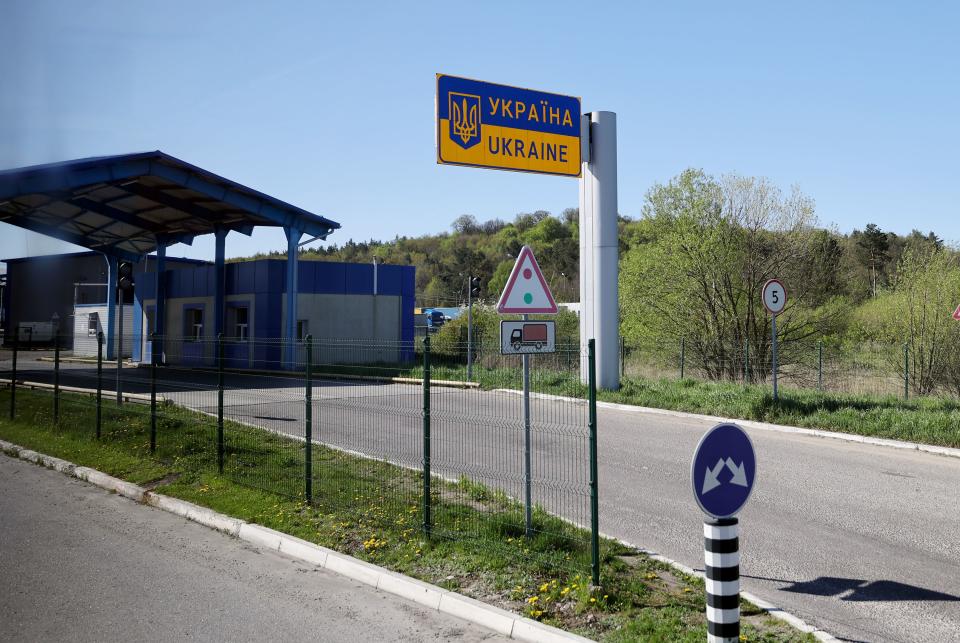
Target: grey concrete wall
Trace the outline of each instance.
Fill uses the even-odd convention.
[[[97,337],[88,334],[88,328],[89,314],[96,312],[99,317],[99,331],[106,335],[107,305],[87,305],[74,308],[73,321],[73,356],[88,357],[97,357]],[[133,342],[142,340],[133,336],[133,323],[134,307],[130,305],[124,305],[123,316],[123,348],[122,357],[126,358],[132,355]],[[119,335],[114,338],[114,348],[116,349],[119,339]],[[107,353],[106,346],[104,346],[104,357]]]
[[[314,362],[319,363],[358,363],[397,362],[400,356],[398,343],[401,336],[401,298],[397,296],[314,294],[299,294],[297,302],[298,308],[298,319],[306,319],[309,323],[309,331],[315,342]],[[282,297],[281,328],[286,328],[286,294]],[[306,357],[301,354],[298,359]]]

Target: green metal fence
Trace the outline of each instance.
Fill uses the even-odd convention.
[[[923,352],[909,344],[883,344],[874,342],[844,343],[826,340],[808,339],[801,341],[778,342],[778,379],[781,387],[835,393],[909,397],[913,395],[935,395],[960,396],[960,369],[952,366],[951,360],[944,361],[941,367],[922,360]],[[770,382],[772,362],[769,345],[755,342],[741,342],[723,347],[705,346],[690,338],[679,338],[674,342],[653,344],[628,342],[621,342],[621,375],[630,378],[661,379],[689,379],[705,381],[735,382],[745,384],[765,384]]]
[[[101,336],[96,355],[23,352],[11,340],[0,364],[10,416],[107,442],[119,442],[164,461],[188,458],[238,484],[308,502],[320,511],[348,508],[357,520],[370,527],[399,521],[430,538],[501,540],[537,537],[552,546],[538,548],[546,565],[583,571],[587,564],[599,581],[596,421],[593,387],[579,382],[580,346],[561,346],[556,353],[532,358],[529,432],[523,422],[520,357],[499,355],[499,346],[477,345],[472,381],[467,379],[464,344],[431,345],[430,336],[413,342],[331,341],[309,337],[295,343],[293,362],[284,362],[285,342],[226,339],[187,340],[154,336],[126,338],[142,348],[140,363],[107,361]],[[51,399],[49,406],[17,411],[16,392],[25,388]],[[530,531],[526,522],[525,490],[530,486]]]

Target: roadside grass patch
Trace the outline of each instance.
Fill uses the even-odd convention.
[[[94,410],[91,399],[69,394],[62,395],[60,424],[53,423],[51,394],[19,389],[17,421],[8,420],[9,391],[0,391],[0,438],[138,483],[166,481],[154,490],[281,531],[600,641],[703,641],[706,635],[703,583],[614,541],[601,540],[602,575],[600,587],[591,587],[588,533],[537,508],[534,513],[535,537],[524,537],[523,507],[502,492],[463,478],[452,483],[438,478],[432,481],[433,537],[425,536],[422,526],[422,477],[417,471],[323,447],[314,446],[314,504],[303,501],[304,446],[301,441],[225,421],[227,450],[224,476],[216,473],[215,418],[167,405],[158,421],[157,452],[149,454],[149,407],[130,403],[120,408],[105,400],[102,440],[94,440]],[[743,634],[747,641],[810,641],[814,640],[750,605],[743,604]]]
[[[778,401],[773,401],[771,385],[745,385],[741,383],[684,379],[656,379],[628,376],[621,379],[621,389],[614,391],[598,390],[597,400],[647,407],[758,421],[951,447],[960,448],[960,399],[943,396],[912,397],[906,400],[902,396],[825,392],[781,386]],[[587,388],[580,383],[577,368],[567,371],[535,370],[532,388],[534,392],[585,398]],[[474,365],[473,380],[486,390],[500,388],[521,389],[522,383],[516,369],[486,368]],[[434,371],[434,378],[466,382],[466,367],[449,365]],[[422,369],[415,367],[403,372],[404,376],[421,377]]]

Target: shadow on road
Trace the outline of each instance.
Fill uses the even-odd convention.
[[[951,602],[960,601],[960,597],[941,592],[894,581],[884,580],[868,581],[860,579],[822,576],[808,581],[792,581],[784,579],[742,575],[742,577],[788,584],[778,589],[784,591],[826,597],[843,595],[840,600],[858,602],[883,601],[946,601]]]
[[[780,589],[784,591],[822,596],[836,596],[848,592],[841,600],[850,601],[960,601],[960,597],[895,581],[884,580],[868,581],[858,579],[831,577],[820,577],[809,581],[795,582]]]

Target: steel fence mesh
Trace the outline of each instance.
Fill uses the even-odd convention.
[[[98,367],[97,357],[20,350],[17,372],[18,389],[46,398],[33,416],[20,419],[95,439],[99,406],[102,442],[123,445],[165,461],[193,456],[206,468],[242,485],[296,499],[310,498],[319,511],[344,511],[374,534],[378,525],[403,519],[410,531],[428,528],[433,537],[465,540],[480,536],[485,543],[523,538],[527,529],[525,511],[526,468],[520,357],[499,355],[499,346],[473,346],[475,368],[469,380],[463,361],[466,345],[441,345],[431,350],[431,384],[424,390],[424,338],[415,342],[317,341],[306,342],[205,340],[131,336],[124,339],[138,348],[139,363],[124,359],[119,367],[105,347]],[[579,346],[563,346],[556,353],[532,358],[530,412],[530,468],[531,522],[529,535],[552,545],[546,564],[583,571],[589,560],[589,535],[573,526],[590,524],[589,436],[587,401],[576,373],[581,359]],[[425,515],[425,404],[430,404],[430,516]],[[0,358],[0,380],[13,377],[11,360]]]

